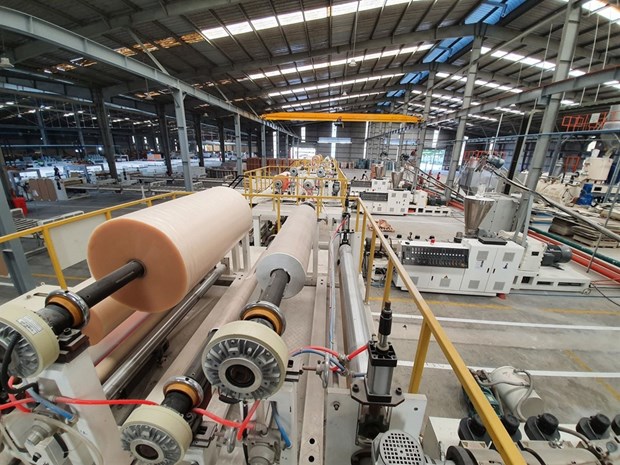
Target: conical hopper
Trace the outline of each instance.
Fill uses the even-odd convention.
[[[403,179],[404,171],[392,171],[391,174],[392,184],[392,188],[394,189],[398,188],[400,183]]]
[[[477,237],[479,227],[495,201],[494,199],[490,198],[474,196],[466,196],[464,199],[464,213],[465,233],[465,237]]]

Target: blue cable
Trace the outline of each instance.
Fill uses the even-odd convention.
[[[27,390],[28,394],[37,402],[42,405],[50,411],[57,414],[62,417],[70,421],[74,421],[74,415],[58,406],[52,402],[37,394],[35,390],[31,388]]]
[[[285,444],[286,449],[291,448],[292,444],[288,435],[285,430],[280,417],[277,411],[275,402],[272,402],[272,406],[274,419],[283,440]]]
[[[303,354],[311,353],[323,357],[325,356],[325,354],[319,351],[317,351],[313,349],[303,349],[298,351],[290,355],[294,357]],[[344,366],[335,358],[332,356],[330,356],[330,362],[336,366],[341,372],[345,372],[346,370]]]

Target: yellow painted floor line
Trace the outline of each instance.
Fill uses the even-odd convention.
[[[590,372],[594,371],[589,365],[572,351],[570,350],[564,350],[563,352],[567,358],[569,358],[571,361],[584,370]],[[595,378],[596,382],[606,390],[618,401],[620,401],[620,393],[607,382],[604,380],[599,378]]]
[[[58,280],[57,279],[56,275],[52,274],[37,273],[33,273],[32,275],[33,277],[48,278],[52,278],[56,280]],[[65,276],[65,280],[83,281],[90,278],[88,277],[66,276]]]
[[[544,308],[543,311],[555,313],[570,314],[576,314],[611,315],[620,315],[620,311],[608,310],[590,310],[572,309],[550,308]]]

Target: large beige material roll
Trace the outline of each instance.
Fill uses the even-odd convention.
[[[81,330],[89,339],[91,346],[97,345],[101,341],[133,314],[134,310],[109,297],[90,309],[90,317],[87,326]],[[73,291],[78,291],[93,283],[95,279],[91,278],[81,283],[73,288]]]
[[[184,197],[120,217],[106,222],[95,229],[88,244],[88,262],[93,276],[98,279],[132,260],[139,260],[145,265],[146,274],[113,294],[113,298],[127,306],[144,312],[161,312],[169,309],[178,303],[250,229],[252,220],[251,209],[242,195],[235,190],[224,187],[217,187],[196,194]]]
[[[142,341],[151,330],[165,318],[165,313],[147,314],[139,325],[135,329],[128,333],[126,337],[117,345],[102,359],[96,365],[97,374],[101,382],[107,380],[112,373],[123,361],[135,346]],[[125,324],[138,315],[143,316],[146,314],[141,312],[137,312],[116,330],[126,327]]]
[[[97,344],[134,313],[133,309],[111,298],[107,298],[91,309],[90,320],[88,324],[82,331],[89,339],[91,345]]]
[[[135,312],[126,319],[98,343],[89,347],[89,353],[95,365],[99,364],[104,358],[112,352],[125,340],[141,326],[145,320],[153,314],[142,312]],[[155,314],[164,317],[166,313]]]
[[[290,278],[284,292],[283,298],[289,298],[297,294],[304,286],[310,256],[316,235],[316,210],[310,205],[303,204],[296,207],[288,217],[284,225],[257,264],[256,269],[257,280],[262,290],[267,286],[272,272],[277,269],[282,269],[287,272]]]

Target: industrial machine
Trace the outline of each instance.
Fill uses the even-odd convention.
[[[65,465],[138,464],[264,464],[421,464],[464,465],[505,462],[477,423],[468,429],[479,435],[452,443],[428,432],[421,443],[427,400],[424,395],[406,393],[394,374],[400,357],[391,342],[392,310],[389,299],[383,303],[376,326],[364,301],[359,276],[359,234],[352,230],[348,199],[338,227],[330,231],[326,254],[321,252],[323,273],[307,274],[319,230],[315,205],[301,203],[295,207],[269,247],[243,251],[243,267],[225,266],[235,257],[251,226],[251,211],[241,196],[228,188],[215,188],[105,222],[93,232],[89,245],[89,263],[94,279],[79,289],[64,290],[41,288],[0,307],[0,378],[3,396],[0,402],[0,463]],[[528,411],[534,415],[527,421],[519,448],[530,465],[620,464],[620,419],[597,416],[579,421],[577,438],[569,442],[548,414]],[[462,271],[473,263],[483,282],[482,264],[498,263],[496,276],[488,275],[483,289],[499,289],[500,274],[512,275],[524,252],[522,247],[477,236],[477,228],[489,204],[483,199],[473,199],[462,243],[452,245],[405,244],[407,266]],[[177,323],[201,308],[203,321],[191,329],[188,340],[149,393],[131,399],[122,394],[139,372]],[[127,318],[104,330],[100,340],[91,345],[92,324],[126,311]],[[493,383],[515,383],[509,370],[491,378]],[[114,407],[118,405],[137,406],[125,419]],[[201,297],[217,284],[219,289],[203,301]],[[509,386],[504,396],[516,395]],[[450,445],[443,453],[439,443]]]
[[[494,296],[498,294],[507,294],[513,289],[520,289],[573,291],[587,288],[590,279],[561,265],[571,261],[572,253],[568,247],[547,244],[532,238],[523,239],[523,235],[510,232],[514,225],[515,203],[511,196],[491,195],[466,196],[464,203],[464,232],[456,236],[452,241],[438,240],[433,236],[427,239],[400,240],[395,243],[395,248],[405,269],[418,289],[425,292]],[[405,289],[405,285],[400,276],[394,276],[393,281],[398,288]]]
[[[420,291],[482,295],[509,294],[524,251],[523,247],[514,242],[497,237],[490,237],[479,235],[479,226],[495,202],[488,197],[466,196],[465,201],[465,235],[452,242],[442,242],[433,240],[403,240],[398,243],[397,250],[403,264],[414,282]],[[395,277],[395,285],[402,288],[404,285],[400,277]]]

